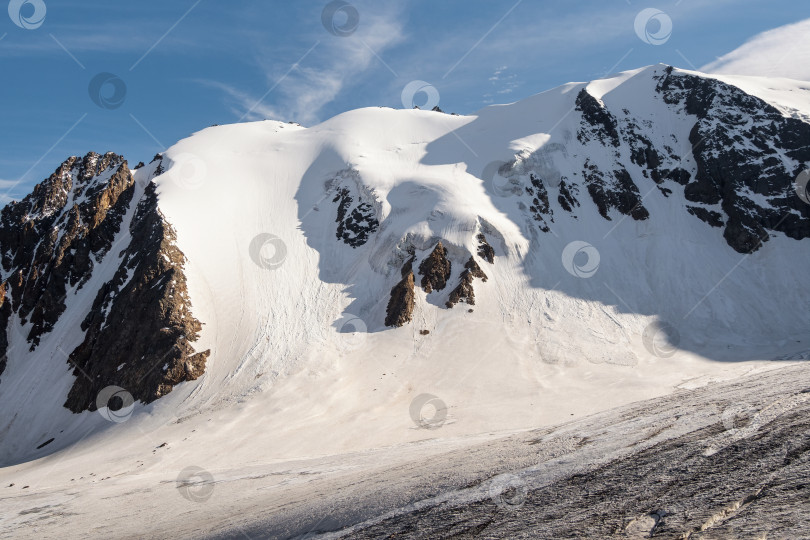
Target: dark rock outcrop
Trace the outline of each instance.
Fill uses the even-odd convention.
[[[50,331],[65,309],[65,299],[71,286],[82,287],[90,277],[95,266],[109,251],[132,199],[134,183],[126,161],[120,156],[110,153],[103,155],[89,153],[84,158],[70,157],[46,180],[36,186],[30,195],[5,207],[0,215],[0,243],[3,247],[2,265],[12,284],[13,307],[23,323],[30,320],[32,324],[28,338],[34,348],[38,343],[42,334]]]
[[[419,272],[422,276],[421,285],[425,292],[429,293],[435,290],[444,290],[451,273],[451,263],[447,256],[447,250],[440,240],[433,251],[427,258],[423,260],[419,267]]]
[[[551,209],[548,191],[543,181],[534,174],[529,175],[531,186],[526,186],[526,191],[533,200],[529,209],[538,223],[540,228],[544,232],[549,232],[550,228],[547,221],[554,222],[553,215],[553,210]]]
[[[338,189],[333,201],[338,204],[336,221],[338,225],[336,233],[337,238],[346,244],[354,248],[364,245],[372,234],[378,229],[379,225],[374,208],[369,202],[361,201],[353,205],[355,199],[349,189],[344,187]]]
[[[614,208],[624,215],[629,215],[636,220],[644,220],[649,218],[649,213],[642,203],[640,192],[627,171],[622,168],[606,174],[601,171],[593,164],[586,160],[584,174],[587,184],[588,191],[598,208],[600,215],[607,220],[611,220],[608,214],[610,209]]]
[[[8,204],[0,213],[0,240],[3,283],[0,295],[0,374],[7,363],[8,325],[13,312],[22,324],[31,323],[26,337],[29,350],[34,352],[70,306],[76,291],[83,288],[101,267],[117,266],[114,277],[99,287],[92,307],[81,326],[85,333],[84,341],[73,351],[62,351],[77,377],[64,405],[74,412],[95,408],[95,398],[102,388],[112,385],[122,386],[136,398],[148,402],[167,393],[177,382],[194,379],[202,373],[208,352],[195,354],[191,345],[202,325],[191,315],[183,271],[184,257],[174,245],[174,233],[159,213],[154,185],[149,184],[139,202],[134,197],[141,192],[124,158],[112,153],[101,155],[91,152],[82,158],[71,157],[21,201]],[[162,161],[153,170],[152,177],[163,171]],[[52,350],[41,358],[53,357]]]
[[[99,290],[90,312],[82,323],[86,339],[71,353],[69,361],[75,368],[76,380],[69,393],[65,406],[75,412],[95,408],[95,399],[100,390],[112,383],[125,389],[136,399],[148,403],[168,393],[180,382],[194,380],[203,374],[210,351],[195,353],[191,343],[197,339],[202,324],[193,317],[183,269],[185,257],[175,244],[175,234],[158,210],[155,184],[149,184],[138,206],[130,228],[131,240],[124,252],[122,261],[114,277]]]
[[[583,144],[594,143],[606,147],[616,159],[616,168],[612,171],[601,171],[590,159],[586,159],[583,172],[588,192],[595,203],[602,217],[609,220],[609,209],[614,208],[624,215],[628,215],[637,220],[644,220],[649,217],[649,213],[642,203],[640,192],[625,167],[619,160],[621,156],[618,150],[620,143],[619,123],[614,115],[599,101],[588,93],[586,89],[582,89],[576,99],[575,109],[583,115],[576,138]],[[658,154],[649,140],[638,135],[638,126],[630,122],[622,135],[625,139],[633,141],[630,145],[632,149],[630,159],[637,163],[657,167],[660,162]],[[565,209],[573,208],[573,204],[569,201],[570,193],[561,191],[558,200]]]
[[[724,224],[722,215],[718,212],[701,207],[687,206],[687,211],[713,227],[722,227]]]
[[[448,300],[445,307],[452,308],[456,303],[463,302],[470,305],[475,305],[475,298],[473,284],[474,279],[478,278],[485,282],[489,279],[471,255],[471,257],[465,265],[465,270],[461,273],[458,286],[450,293]]]
[[[572,213],[575,207],[579,207],[580,204],[573,192],[578,190],[577,185],[569,185],[564,178],[559,185],[558,203],[565,211]]]
[[[797,240],[810,237],[810,207],[796,196],[791,186],[803,165],[810,162],[810,124],[796,118],[788,117],[769,104],[735,87],[714,79],[676,73],[668,67],[658,78],[657,90],[666,103],[680,107],[686,113],[694,116],[696,121],[689,137],[697,167],[697,176],[686,185],[685,194],[689,201],[710,205],[719,204],[726,216],[724,236],[731,247],[741,253],[756,251],[769,237],[769,231],[778,231]],[[705,221],[703,212],[691,212]]]
[[[413,257],[402,267],[402,279],[397,285],[392,288],[386,316],[385,325],[391,327],[400,327],[412,320],[413,314],[415,295],[415,286],[414,273],[412,267]]]
[[[477,253],[479,257],[480,257],[489,263],[494,265],[494,250],[488,242],[485,235],[482,233],[477,235],[477,239],[479,242]]]
[[[579,93],[577,97],[575,106],[576,110],[580,112],[584,121],[577,134],[578,140],[584,144],[592,140],[597,140],[609,142],[613,147],[619,147],[620,145],[618,126],[616,119],[600,102],[583,88]]]
[[[9,318],[12,312],[10,299],[6,296],[7,286],[7,282],[0,284],[0,377],[1,377],[7,365],[7,355],[9,343],[7,330]]]

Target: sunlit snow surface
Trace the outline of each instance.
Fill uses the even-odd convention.
[[[491,106],[472,116],[453,116],[430,111],[369,108],[348,112],[310,128],[270,121],[207,128],[166,151],[167,172],[157,178],[160,210],[177,231],[177,243],[188,259],[186,270],[194,314],[204,325],[196,350],[212,349],[204,376],[146,407],[139,403],[127,422],[110,424],[97,413],[72,414],[61,407],[73,377],[59,346],[68,351],[83,339],[79,326],[93,299],[93,281],[69,303],[64,316],[35,353],[12,355],[0,391],[0,409],[18,415],[0,438],[0,455],[10,467],[0,470],[4,538],[38,522],[40,538],[60,537],[64,527],[94,536],[136,536],[177,529],[181,537],[196,534],[185,525],[207,515],[201,530],[224,526],[251,498],[226,494],[228,483],[250,478],[249,490],[270,490],[254,498],[270,497],[282,485],[306,484],[311,479],[374,467],[378,452],[429,458],[434,451],[462,448],[497,434],[551,425],[633,402],[777,367],[807,356],[810,293],[806,285],[808,244],[777,235],[751,256],[731,250],[721,233],[686,212],[682,187],[670,181],[668,199],[632,163],[624,163],[642,194],[651,219],[638,222],[614,212],[607,222],[582,187],[574,214],[561,210],[554,185],[548,188],[555,220],[543,234],[509,190],[508,179],[483,173],[492,162],[534,155],[547,175],[580,182],[584,157],[608,168],[612,158],[600,147],[582,145],[575,139],[581,115],[572,108],[582,87],[615,112],[626,108],[652,124],[643,134],[687,154],[682,166],[692,172],[688,136],[694,121],[651,96],[659,65],[588,84],[570,84],[509,105]],[[493,265],[479,261],[489,280],[475,282],[476,306],[443,307],[449,289],[426,295],[418,289],[413,323],[394,330],[383,326],[390,289],[399,279],[405,241],[422,257],[441,238],[455,263],[450,283],[456,283],[465,259],[476,252],[478,233],[484,233],[497,254]],[[365,245],[354,248],[336,239],[336,181],[373,204],[381,225]],[[779,106],[785,115],[810,115],[807,82],[725,77],[721,79]],[[438,429],[420,429],[408,413],[411,402],[421,394],[434,394],[447,408],[447,418]],[[565,248],[574,241],[587,242],[599,252],[599,269],[587,279],[569,272],[562,261]],[[188,466],[200,467],[214,479],[205,504],[178,491],[176,480]],[[654,341],[644,343],[645,330],[656,322],[677,329],[677,344]],[[264,256],[274,264],[258,265],[250,244],[262,233],[281,240]],[[92,280],[102,282],[116,267],[114,248]],[[55,508],[46,520],[33,522],[30,508]],[[290,475],[303,459],[317,463]],[[34,448],[52,436],[56,441],[39,451]],[[11,344],[23,350],[21,335],[14,335]],[[296,497],[319,497],[303,488]],[[135,173],[143,181],[148,167]]]

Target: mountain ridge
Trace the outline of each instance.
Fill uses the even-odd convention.
[[[805,349],[805,295],[789,283],[800,283],[802,255],[793,252],[810,234],[810,207],[795,194],[793,180],[810,160],[810,124],[790,112],[716,78],[658,65],[587,83],[572,83],[513,104],[489,107],[472,116],[451,116],[437,111],[362,109],[345,113],[311,128],[271,121],[209,128],[183,140],[142,168],[130,169],[122,156],[93,154],[68,160],[54,173],[52,190],[3,209],[3,290],[0,312],[8,343],[0,370],[0,408],[13,411],[2,426],[4,461],[42,455],[71,444],[70,435],[33,452],[69,422],[96,426],[85,414],[68,420],[60,413],[41,424],[44,413],[66,405],[72,414],[95,410],[101,390],[114,385],[131,394],[136,410],[179,391],[166,405],[180,414],[208,410],[277,390],[280,381],[306,366],[321,373],[322,364],[392,350],[417,366],[435,357],[445,363],[431,376],[442,382],[471,356],[490,356],[489,342],[512,370],[533,371],[526,363],[539,360],[543,370],[599,365],[603,369],[653,369],[661,360],[642,340],[643,330],[658,319],[678,330],[658,337],[665,345],[712,360],[726,360],[748,347],[741,359]],[[30,228],[26,204],[50,209],[40,230],[14,248]],[[37,408],[25,393],[43,388],[54,396]],[[406,398],[414,388],[374,403],[384,411]],[[87,181],[99,192],[71,206],[77,192]],[[517,394],[529,396],[542,376],[531,375]],[[59,270],[60,252],[78,261]],[[35,261],[24,266],[9,247]],[[690,369],[669,366],[673,380]],[[787,86],[766,95],[807,90]],[[699,273],[693,264],[711,259]],[[746,305],[734,314],[734,298]],[[22,434],[34,423],[36,435]]]

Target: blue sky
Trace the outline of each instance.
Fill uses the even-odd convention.
[[[274,1],[146,0],[131,4],[93,0],[11,0],[8,17],[0,9],[0,58],[5,83],[0,86],[0,193],[20,197],[52,172],[67,156],[109,151],[122,154],[134,165],[208,125],[271,118],[311,125],[352,108],[376,105],[402,107],[402,89],[413,80],[426,81],[436,88],[443,110],[467,115],[488,104],[514,101],[567,82],[591,80],[615,72],[660,62],[696,69],[733,50],[760,32],[810,17],[810,3],[791,0],[601,0],[585,1],[563,0],[425,0],[397,1],[351,0],[333,16],[330,34],[322,19],[327,0]],[[658,8],[672,23],[672,34],[660,45],[646,43],[636,33],[633,22],[645,8]],[[645,27],[654,36],[660,33],[660,18]],[[335,35],[342,26],[348,35]]]

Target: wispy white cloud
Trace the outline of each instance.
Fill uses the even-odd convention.
[[[497,68],[493,74],[489,79],[491,81],[496,81],[500,80],[501,76],[502,73],[508,69],[508,66],[503,66],[498,68]]]
[[[409,77],[425,80],[436,86],[443,96],[464,94],[466,89],[499,82],[511,74],[519,74],[520,84],[510,87],[489,87],[483,97],[483,104],[502,102],[508,94],[511,98],[535,78],[528,70],[547,70],[552,73],[572,71],[580,74],[555,83],[561,84],[570,80],[588,80],[622,70],[640,67],[638,56],[646,47],[635,34],[633,23],[644,3],[595,3],[590,9],[560,9],[561,2],[523,2],[507,17],[469,54],[470,49],[492,28],[493,22],[511,7],[513,3],[495,4],[488,17],[475,16],[460,18],[443,32],[434,36],[425,44],[415,43],[396,59],[397,70]],[[727,8],[735,0],[689,0],[666,8],[674,23],[676,33]],[[575,71],[566,67],[582,65],[581,59],[583,54],[604,58],[604,66],[591,72]],[[463,57],[463,61],[446,77],[447,70]],[[615,56],[605,53],[593,55],[594,50],[602,51],[610,49]],[[495,72],[484,70],[482,66],[498,66]],[[549,87],[535,87],[532,91],[541,92]],[[400,81],[392,81],[391,93]],[[470,100],[466,106],[478,105]]]
[[[340,95],[362,80],[364,72],[381,60],[381,55],[392,46],[403,41],[404,37],[398,9],[381,12],[378,4],[373,10],[370,5],[361,11],[361,25],[354,34],[344,37],[333,36],[321,29],[313,38],[311,53],[294,64],[268,63],[267,58],[273,58],[273,54],[262,54],[257,60],[258,67],[265,74],[267,86],[271,91],[262,98],[262,91],[250,91],[219,81],[197,81],[209,86],[217,88],[225,94],[227,103],[234,114],[249,120],[257,120],[266,118],[295,121],[307,125],[320,121],[323,109]]]

